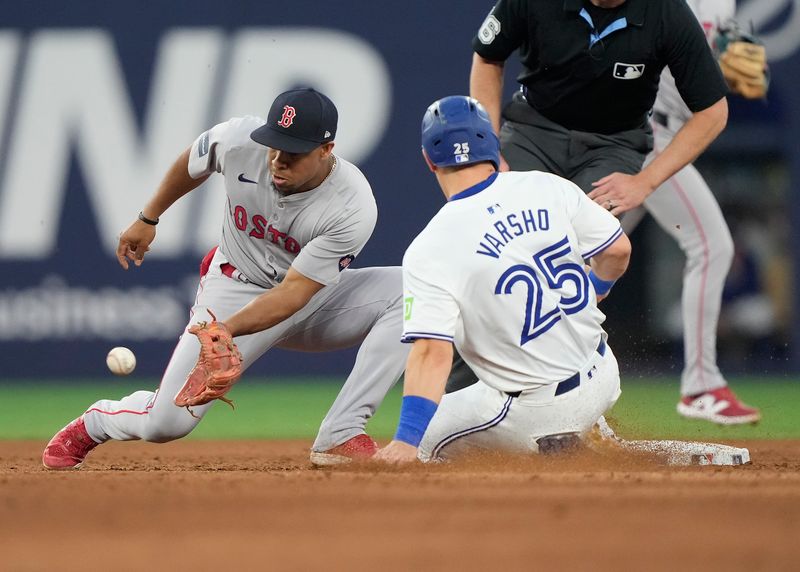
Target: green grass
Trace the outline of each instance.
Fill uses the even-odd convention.
[[[733,379],[731,385],[745,402],[761,407],[764,419],[755,426],[720,427],[704,422],[685,420],[675,413],[678,390],[678,379],[659,378],[623,381],[623,395],[611,413],[620,434],[627,438],[736,439],[800,439],[800,384],[783,379],[753,378]],[[189,438],[212,439],[313,438],[321,421],[340,388],[336,382],[305,378],[266,383],[251,378],[235,387],[230,396],[236,403],[235,411],[220,402],[215,406]],[[0,402],[0,439],[46,439],[100,398],[117,399],[135,390],[154,387],[155,383],[151,378],[110,383],[69,382],[56,384],[50,383],[20,382],[1,384],[3,398]],[[399,411],[401,391],[399,386],[387,396],[383,405],[367,427],[376,438],[385,439],[393,435]]]
[[[724,439],[800,439],[800,383],[780,378],[751,378],[730,378],[730,385],[744,403],[761,408],[762,419],[758,424],[739,426],[719,426],[703,421],[689,420],[679,416],[675,409],[678,400],[679,384],[678,379],[663,378],[623,381],[621,398],[609,415],[621,436],[631,438],[671,438],[693,440]]]

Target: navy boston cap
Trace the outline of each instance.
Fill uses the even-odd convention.
[[[266,124],[253,131],[250,136],[256,142],[274,149],[291,153],[306,153],[323,144],[334,140],[338,121],[338,113],[334,104],[327,96],[309,87],[287,91],[277,96],[269,111]]]

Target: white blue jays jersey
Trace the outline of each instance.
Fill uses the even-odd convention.
[[[217,125],[199,137],[190,150],[189,173],[194,179],[217,171],[223,175],[228,199],[219,248],[230,263],[253,283],[269,288],[282,281],[290,266],[305,276],[326,286],[338,282],[340,273],[360,252],[371,235],[377,220],[377,207],[368,181],[356,166],[338,157],[332,173],[318,188],[286,196],[273,187],[267,161],[267,148],[251,140],[250,133],[265,122],[260,118],[250,116],[232,119]]]
[[[500,173],[452,197],[409,246],[403,260],[405,311],[403,342],[423,338],[453,341],[464,360],[485,383],[498,390],[512,392],[563,381],[581,368],[599,344],[605,315],[596,306],[596,295],[584,269],[584,261],[601,252],[623,234],[617,219],[590,199],[573,183],[554,175],[536,171]]]

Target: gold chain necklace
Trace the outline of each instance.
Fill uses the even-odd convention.
[[[332,155],[333,159],[333,163],[332,163],[330,171],[318,186],[318,188],[322,186],[331,176],[337,166],[337,159],[335,155]]]

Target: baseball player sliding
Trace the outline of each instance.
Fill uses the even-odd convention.
[[[139,267],[153,242],[159,217],[178,199],[194,189],[216,172],[225,178],[227,203],[220,243],[203,260],[199,285],[187,332],[180,338],[157,391],[138,391],[118,401],[100,400],[54,436],[45,449],[42,462],[50,469],[79,468],[92,448],[111,439],[164,442],[186,436],[243,371],[271,347],[310,351],[328,351],[361,344],[353,369],[319,430],[311,455],[314,464],[335,464],[373,455],[378,447],[364,431],[366,422],[403,371],[408,349],[396,339],[402,327],[401,272],[399,267],[347,269],[371,235],[378,215],[370,185],[356,166],[333,154],[338,115],[334,104],[324,95],[311,89],[297,89],[280,94],[271,105],[266,122],[256,117],[233,118],[203,133],[177,160],[136,221],[121,234],[117,253],[120,264],[127,269],[130,260]],[[195,366],[203,342],[200,363]],[[227,368],[224,379],[218,370]]]
[[[376,456],[387,462],[444,459],[475,449],[501,449],[520,452],[550,452],[578,442],[616,401],[621,392],[618,365],[601,326],[606,316],[596,306],[626,269],[632,248],[617,219],[564,178],[541,172],[496,172],[500,162],[499,143],[486,110],[473,98],[452,95],[429,106],[422,123],[423,155],[448,202],[407,249],[403,262],[405,318],[402,340],[413,344],[407,365],[401,415],[395,439]],[[476,384],[442,397],[452,361],[453,344],[480,379]],[[583,259],[591,259],[591,269],[586,273]]]
[[[678,172],[645,200],[644,207],[667,233],[674,238],[686,256],[685,270],[683,275],[682,308],[685,365],[681,378],[681,399],[677,406],[678,413],[684,416],[724,424],[752,423],[761,419],[759,410],[742,403],[729,388],[716,363],[716,335],[724,283],[735,252],[731,235],[716,199],[698,170],[691,163]],[[724,27],[721,35],[720,23],[729,22],[735,11],[735,0],[689,0],[688,4],[702,25],[711,46],[717,49],[723,74],[734,92],[749,98],[765,97],[767,87],[766,68],[763,46],[729,37]],[[654,135],[654,151],[647,157],[646,165],[656,159],[690,117],[691,113],[681,97],[672,74],[666,69],[662,74],[651,123]],[[623,226],[629,234],[643,217],[642,209],[623,217]]]

